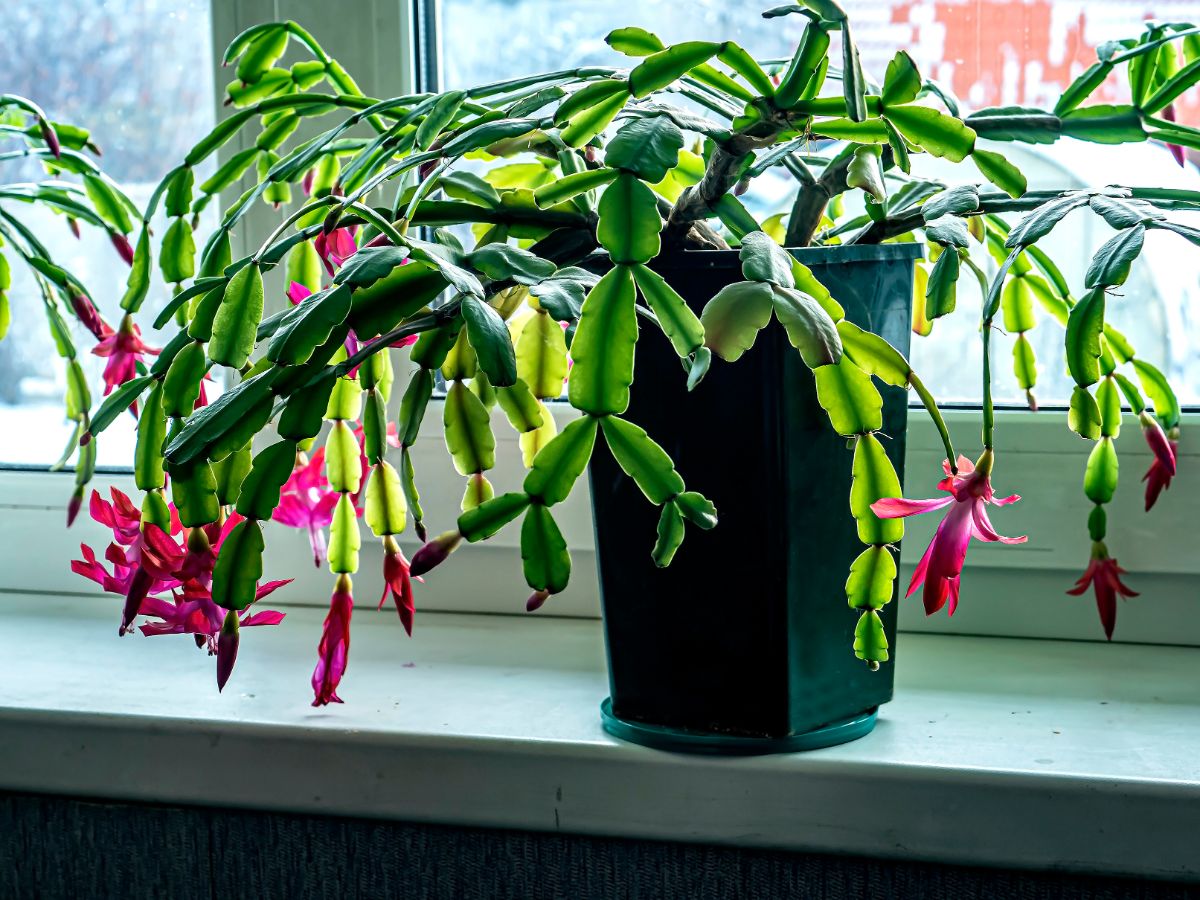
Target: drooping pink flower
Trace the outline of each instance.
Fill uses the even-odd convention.
[[[1174,473],[1159,459],[1156,455],[1142,480],[1146,482],[1145,495],[1145,510],[1149,511],[1156,503],[1162,491],[1169,488]],[[1177,460],[1178,444],[1177,440],[1169,440],[1168,444],[1173,454]]]
[[[379,602],[379,608],[382,609],[390,591],[402,623],[408,635],[411,636],[415,614],[415,604],[408,561],[391,535],[384,539],[384,556],[383,571],[385,586]]]
[[[130,242],[126,236],[118,232],[110,232],[110,240],[116,250],[124,262],[128,265],[132,266],[134,259],[134,250]]]
[[[103,338],[92,350],[93,354],[108,359],[103,374],[106,387],[104,392],[106,396],[119,386],[133,379],[137,374],[137,364],[142,362],[144,354],[157,355],[161,350],[148,347],[142,342],[140,330],[128,313],[122,320],[118,331]]]
[[[888,498],[876,501],[870,507],[879,518],[898,518],[927,512],[949,506],[950,510],[938,527],[934,537],[915,570],[906,596],[910,596],[923,585],[923,602],[927,614],[934,614],[949,602],[948,614],[954,614],[959,596],[959,580],[971,537],[985,542],[1024,543],[1028,537],[1004,537],[996,533],[986,513],[986,504],[1007,505],[1020,499],[1018,495],[995,499],[990,480],[994,459],[992,451],[986,449],[974,466],[966,457],[959,456],[957,474],[952,474],[948,460],[942,463],[947,477],[937,486],[948,493],[948,497],[923,500]]]
[[[330,525],[339,496],[338,492],[332,490],[324,473],[324,448],[320,448],[306,461],[300,459],[281,490],[280,501],[273,514],[272,519],[290,527],[307,529],[315,566],[320,567],[325,560],[326,544],[324,529]]]
[[[323,231],[314,239],[314,246],[326,270],[331,277],[335,274],[335,270],[359,249],[354,239],[358,226],[347,226],[335,229],[327,234]]]
[[[336,691],[347,665],[350,634],[350,622],[353,609],[352,584],[350,576],[339,573],[332,596],[330,609],[324,622],[323,631],[318,650],[318,660],[312,676],[312,685],[314,693],[313,706],[323,706],[332,702],[343,703]]]
[[[1095,542],[1093,546],[1092,557],[1086,570],[1076,583],[1075,587],[1067,591],[1068,594],[1078,596],[1083,594],[1090,586],[1094,593],[1102,625],[1107,639],[1111,640],[1115,625],[1117,610],[1116,598],[1118,594],[1125,598],[1139,596],[1122,582],[1120,576],[1125,573],[1115,558],[1109,557],[1104,542]]]
[[[1149,511],[1153,507],[1162,491],[1168,488],[1177,470],[1178,428],[1174,428],[1171,435],[1166,434],[1154,416],[1144,411],[1138,416],[1145,439],[1154,457],[1150,466],[1142,480],[1146,482],[1145,499],[1145,510]]]
[[[99,561],[91,547],[81,544],[82,559],[71,562],[72,571],[101,585],[105,591],[126,596],[120,633],[127,632],[137,614],[153,619],[137,627],[144,635],[191,634],[212,654],[218,653],[218,635],[227,613],[211,599],[212,570],[222,543],[242,517],[235,513],[223,523],[184,530],[173,505],[168,505],[172,522],[169,533],[152,524],[142,525],[140,511],[126,495],[113,487],[111,504],[105,501],[94,490],[90,506],[91,517],[113,530],[114,538],[104,556],[113,568],[111,572]],[[239,614],[240,626],[278,624],[284,614],[273,611],[251,612],[247,609]],[[256,588],[257,602],[291,580],[265,582]]]

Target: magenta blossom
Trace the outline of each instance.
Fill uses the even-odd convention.
[[[985,450],[975,465],[961,455],[958,460],[958,474],[952,474],[948,460],[942,463],[947,476],[937,487],[949,493],[949,497],[924,500],[882,498],[871,505],[872,511],[881,518],[905,517],[951,506],[915,571],[906,596],[910,596],[923,584],[923,602],[927,615],[936,612],[949,602],[948,614],[954,614],[959,596],[959,581],[971,536],[985,542],[1024,543],[1028,537],[1003,537],[996,533],[989,520],[985,508],[987,504],[1007,505],[1020,499],[1018,495],[995,499],[990,479],[994,458],[991,450]]]
[[[313,706],[323,706],[332,702],[343,703],[336,691],[347,665],[350,634],[350,622],[353,609],[352,582],[348,574],[339,574],[332,594],[330,609],[324,622],[323,632],[318,649],[318,661],[312,676],[312,685],[314,693]]]
[[[384,548],[385,552],[383,570],[385,585],[378,605],[381,610],[390,590],[399,615],[407,634],[411,637],[415,613],[415,605],[409,563],[391,535],[384,538]]]
[[[354,237],[358,226],[348,226],[335,229],[327,234],[323,231],[314,239],[314,246],[329,275],[333,276],[337,268],[358,250]]]
[[[92,350],[93,354],[108,359],[103,374],[106,387],[104,392],[106,396],[119,386],[133,379],[137,374],[137,364],[142,362],[144,354],[157,355],[160,351],[145,345],[142,341],[139,327],[134,323],[131,316],[127,314],[122,320],[118,331],[103,338]]]
[[[1115,625],[1117,609],[1116,595],[1126,598],[1138,596],[1137,592],[1130,590],[1121,580],[1120,576],[1126,571],[1119,566],[1116,559],[1108,556],[1106,546],[1100,541],[1093,543],[1092,558],[1084,573],[1067,593],[1076,596],[1082,595],[1089,586],[1093,589],[1100,618],[1107,639],[1111,640]]]
[[[81,544],[83,559],[71,562],[72,571],[100,584],[105,591],[126,596],[120,633],[124,634],[138,614],[152,619],[138,627],[143,635],[190,634],[213,655],[218,655],[218,637],[227,614],[211,598],[212,573],[221,545],[242,517],[235,513],[223,523],[184,530],[173,505],[169,505],[171,525],[169,534],[151,523],[143,526],[139,510],[126,495],[113,487],[111,504],[93,492],[90,509],[93,519],[111,528],[115,537],[104,556],[112,566],[111,573],[97,558],[91,547]],[[283,614],[272,610],[253,614],[246,610],[237,615],[241,626],[272,625],[282,620]],[[263,598],[291,580],[266,582],[256,588],[256,601]],[[233,666],[227,646],[225,679]]]
[[[303,300],[312,295],[312,291],[305,285],[299,282],[291,281],[287,289],[286,294],[289,300],[293,305],[297,305]]]
[[[298,459],[296,466],[281,490],[280,501],[273,514],[272,519],[290,527],[307,529],[315,566],[320,567],[324,561],[326,549],[326,539],[323,529],[330,525],[339,496],[338,492],[332,490],[324,473],[324,447],[316,451],[310,460]]]
[[[1146,482],[1145,499],[1145,510],[1149,511],[1154,505],[1162,491],[1168,488],[1177,470],[1177,457],[1179,433],[1178,428],[1173,428],[1171,435],[1167,435],[1153,416],[1143,411],[1139,417],[1145,439],[1154,456],[1151,465],[1142,480]]]

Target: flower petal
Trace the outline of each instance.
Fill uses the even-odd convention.
[[[896,518],[920,514],[944,507],[953,502],[954,497],[948,497],[919,500],[900,498],[885,498],[878,500],[871,504],[871,509],[879,518]]]

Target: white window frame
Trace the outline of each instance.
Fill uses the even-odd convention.
[[[1090,444],[1070,434],[1061,411],[998,413],[996,484],[1004,492],[1020,491],[1026,499],[994,516],[1002,534],[1029,533],[1029,544],[1018,546],[972,544],[963,578],[963,601],[956,616],[924,617],[918,600],[900,598],[901,630],[1044,638],[1099,639],[1101,635],[1092,599],[1063,595],[1088,562],[1087,503],[1080,486]],[[1108,546],[1128,571],[1128,583],[1143,596],[1120,605],[1116,640],[1200,646],[1200,618],[1193,614],[1200,592],[1200,557],[1191,512],[1200,502],[1200,453],[1188,441],[1200,423],[1200,414],[1186,414],[1179,476],[1149,515],[1143,513],[1140,477],[1151,460],[1134,417],[1128,416],[1118,441],[1124,472],[1110,515]],[[315,0],[243,0],[239,4],[213,3],[213,36],[218,98],[230,73],[218,64],[227,41],[246,27],[267,20],[292,18],[302,23],[343,63],[367,93],[396,95],[414,85],[414,12],[423,0],[359,0],[349,16],[346,7]],[[73,485],[69,475],[0,468],[0,591],[95,595],[89,584],[68,570],[82,540],[102,551],[107,534],[83,513],[72,530],[63,529],[64,505]],[[518,529],[511,526],[486,543],[465,548],[417,589],[420,609],[522,615],[526,593],[521,573]],[[571,587],[539,614],[596,617],[600,614],[589,492],[585,478],[556,513],[575,560]],[[440,436],[441,402],[434,400],[413,454],[430,530],[453,527],[464,482],[452,468]],[[331,581],[327,571],[314,569],[304,534],[278,526],[269,527],[266,577],[296,579],[278,599],[289,604],[325,605]],[[934,496],[944,450],[922,410],[910,409],[905,484],[908,497]],[[500,414],[494,413],[498,463],[490,476],[499,491],[519,486],[523,471],[517,437]],[[911,518],[902,553],[902,590],[940,516]],[[358,582],[360,602],[365,605],[381,587],[379,543],[365,539]],[[979,411],[951,410],[947,415],[957,446],[969,456],[979,449]],[[248,237],[274,226],[275,215],[264,208],[255,210],[237,236],[245,253],[252,251]],[[136,495],[130,474],[100,472],[92,484],[103,492],[109,483]],[[560,427],[577,414],[566,404],[550,405]],[[403,543],[410,554],[417,547],[411,529]],[[646,535],[647,554],[654,536]]]

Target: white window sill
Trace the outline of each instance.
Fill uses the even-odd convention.
[[[0,704],[0,789],[484,826],[811,850],[968,864],[1200,880],[1193,833],[1200,790],[1200,649],[906,634],[900,638],[896,700],[883,709],[875,733],[849,745],[797,755],[730,759],[666,754],[619,742],[600,729],[598,705],[607,692],[601,625],[592,620],[423,613],[412,640],[405,638],[393,613],[375,613],[368,597],[360,597],[343,705],[313,710],[307,688],[323,612],[292,607],[285,627],[248,629],[233,680],[223,697],[215,692],[213,663],[184,638],[117,638],[113,600],[0,594],[4,691]]]

